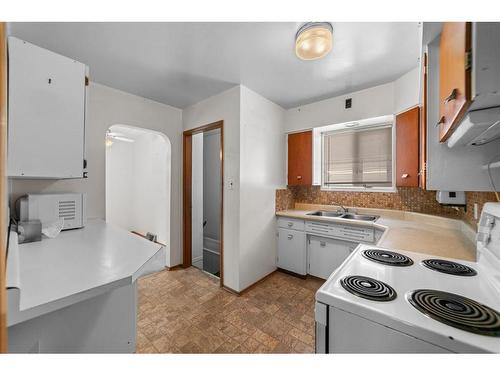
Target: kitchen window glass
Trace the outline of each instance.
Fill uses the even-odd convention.
[[[322,133],[322,187],[327,188],[357,187],[362,188],[391,188],[393,184],[392,129],[391,125],[354,129],[345,129]]]

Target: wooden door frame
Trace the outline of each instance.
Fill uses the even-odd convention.
[[[192,266],[192,136],[199,133],[207,132],[211,130],[220,129],[220,166],[221,170],[220,183],[221,194],[220,217],[220,286],[223,287],[223,264],[223,253],[224,245],[223,229],[224,185],[224,142],[223,119],[203,126],[188,130],[183,132],[183,261],[182,266],[186,268]]]
[[[6,218],[7,204],[6,175],[7,122],[7,43],[6,26],[5,22],[1,22],[0,25],[0,353],[7,353],[7,308],[6,285],[6,257],[7,235],[8,235]]]

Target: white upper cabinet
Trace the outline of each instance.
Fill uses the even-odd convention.
[[[87,67],[81,63],[13,37],[8,38],[9,65],[9,103],[8,126],[8,176],[30,178],[82,178],[84,173],[86,73]]]

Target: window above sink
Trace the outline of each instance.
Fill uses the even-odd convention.
[[[313,130],[314,158],[313,156],[314,185],[321,185],[321,190],[340,191],[358,191],[387,192],[395,191],[395,137],[394,116],[389,115],[352,122],[348,122],[316,128]]]

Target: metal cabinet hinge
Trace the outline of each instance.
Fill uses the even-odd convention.
[[[89,86],[89,77],[85,76],[85,86]]]
[[[465,70],[470,70],[472,67],[472,50],[469,50],[465,52]]]

